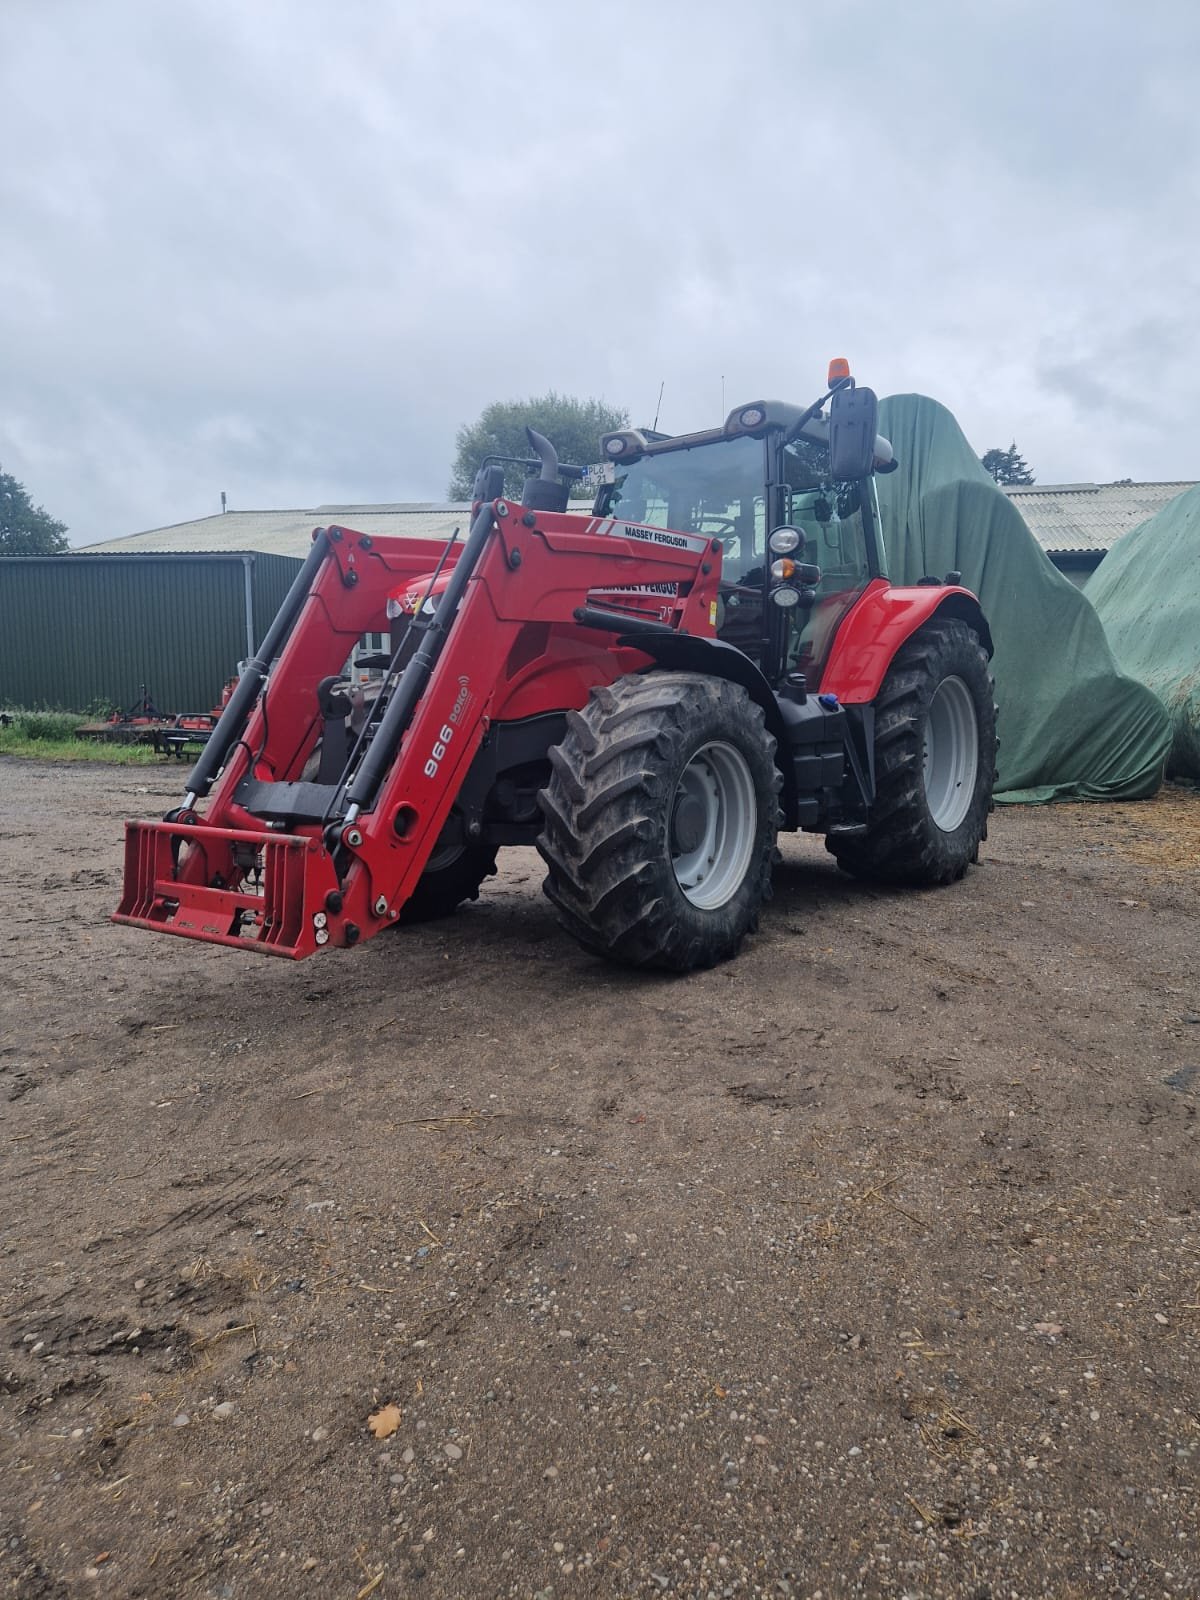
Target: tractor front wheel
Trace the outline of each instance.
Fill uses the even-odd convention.
[[[968,865],[977,859],[991,803],[996,757],[996,720],[987,657],[974,630],[961,620],[947,619],[929,623],[898,650],[875,703],[876,793],[865,834],[830,832],[825,843],[843,869],[854,876],[892,884],[927,885],[947,883],[962,877]]]
[[[740,686],[702,674],[654,672],[625,678],[594,691],[584,711],[569,713],[567,737],[551,751],[552,779],[539,798],[545,824],[538,846],[549,871],[544,886],[564,926],[584,947],[620,964],[684,972],[732,956],[757,922],[758,907],[769,894],[777,828],[779,775],[761,710]]]

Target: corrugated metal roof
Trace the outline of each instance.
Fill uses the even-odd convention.
[[[232,511],[82,547],[81,554],[185,553],[251,551],[302,558],[307,552],[313,528],[331,523],[374,535],[446,539],[457,525],[465,534],[470,504],[421,502],[360,505],[328,504],[308,509]],[[1006,490],[1040,545],[1049,553],[1105,552],[1120,538],[1193,485],[1187,481],[1157,483],[1008,486]]]
[[[248,551],[304,558],[307,553],[314,527],[335,524],[366,534],[447,539],[457,525],[465,533],[471,505],[451,503],[417,503],[374,505],[324,505],[311,509],[232,511],[82,547],[80,554],[194,553]]]
[[[1007,486],[1006,491],[1033,534],[1049,555],[1107,551],[1124,535],[1161,510],[1167,504],[1194,485],[1189,481],[1156,483],[1133,483]]]

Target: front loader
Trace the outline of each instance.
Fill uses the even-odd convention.
[[[546,890],[567,930],[588,949],[622,964],[685,971],[735,954],[768,895],[779,830],[821,831],[840,865],[854,875],[922,886],[961,878],[985,835],[995,768],[995,716],[988,667],[992,641],[978,602],[951,574],[902,588],[889,583],[873,475],[895,467],[890,444],[878,436],[876,397],[834,362],[827,395],[806,409],[773,401],[738,407],[720,428],[676,438],[628,430],[604,436],[599,491],[590,516],[567,510],[569,469],[540,434],[520,504],[503,496],[503,464],[481,466],[469,531],[432,558],[430,543],[321,527],[288,596],[188,778],[185,800],[161,820],[127,823],[125,888],[116,922],[293,958],[357,943],[395,925],[445,914],[477,895],[505,845],[536,845],[547,864]],[[344,673],[362,635],[388,635],[377,692],[367,694]]]

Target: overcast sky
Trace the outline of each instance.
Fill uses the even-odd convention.
[[[842,354],[879,393],[924,391],[951,407],[978,451],[1015,440],[1042,482],[1200,478],[1200,7],[1195,0],[907,0],[907,4],[588,0],[0,0],[0,462],[83,543],[216,512],[222,488],[236,508],[443,498],[458,428],[491,401],[556,390],[612,401],[647,423],[665,381],[661,426],[673,432],[715,424],[726,406],[765,395],[805,402],[818,393],[828,357]]]

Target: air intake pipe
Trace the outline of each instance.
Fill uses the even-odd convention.
[[[526,434],[530,445],[541,461],[541,474],[526,479],[522,494],[522,504],[530,509],[562,512],[567,509],[569,490],[567,484],[560,481],[557,450],[548,439],[530,427],[526,427]]]

